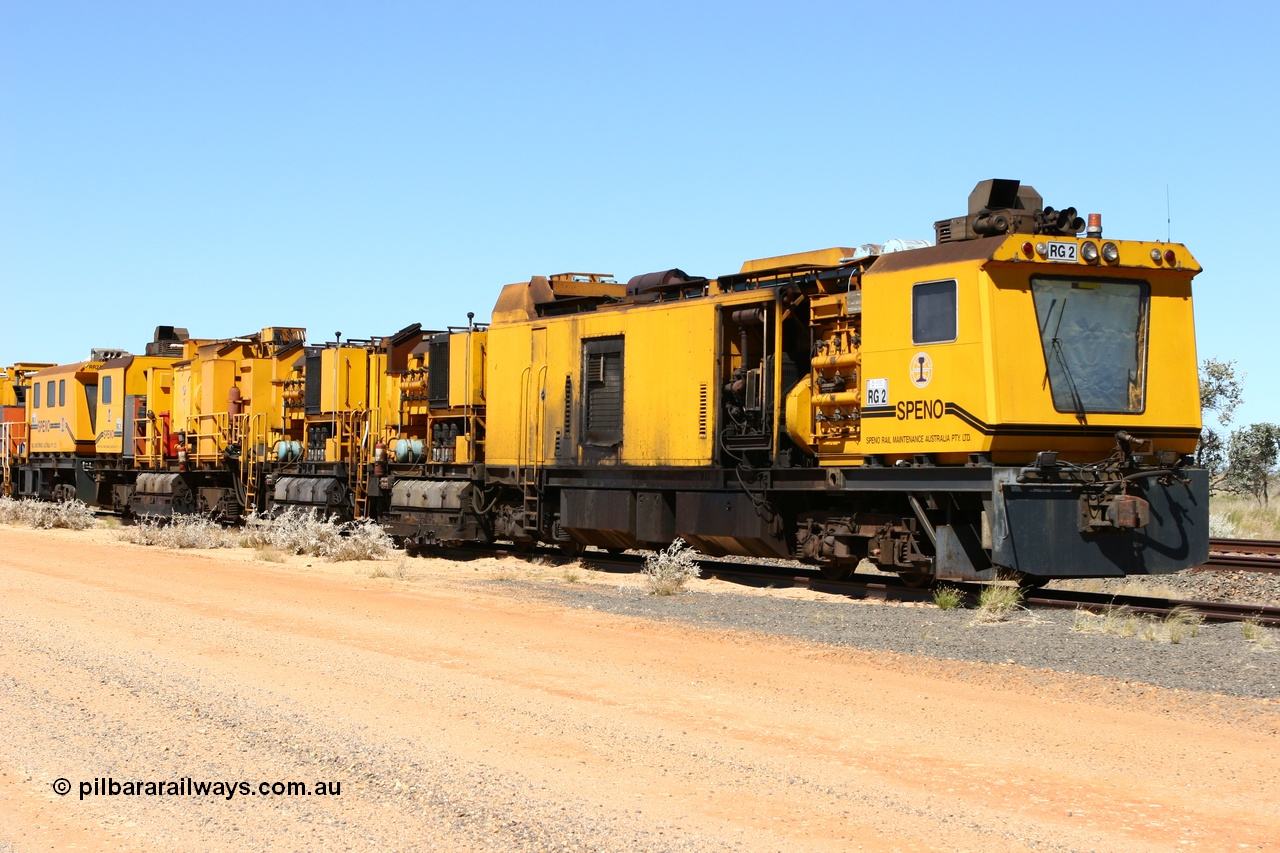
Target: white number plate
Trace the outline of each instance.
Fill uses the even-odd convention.
[[[885,377],[878,379],[866,379],[866,385],[865,406],[886,406],[889,404],[888,385],[888,381]]]
[[[1055,262],[1066,262],[1073,263],[1077,262],[1077,244],[1073,242],[1051,242],[1047,242],[1047,260]]]

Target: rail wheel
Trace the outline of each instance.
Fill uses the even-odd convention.
[[[851,571],[850,567],[844,564],[833,561],[828,563],[824,563],[819,566],[819,570],[824,579],[831,581],[842,581],[847,579],[851,576]]]
[[[1018,572],[1014,578],[1019,588],[1026,590],[1039,589],[1048,584],[1052,579],[1046,577],[1031,575],[1022,572]]]
[[[908,572],[899,572],[900,578],[906,586],[916,589],[924,589],[930,587],[936,582],[936,578],[930,574],[922,572]]]

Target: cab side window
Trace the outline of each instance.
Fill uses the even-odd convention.
[[[47,383],[46,394],[46,406],[51,408],[55,406],[55,399],[56,383],[52,380]]]
[[[957,283],[954,279],[914,284],[912,291],[912,342],[916,345],[951,342],[957,340],[958,317]]]
[[[58,385],[58,406],[65,406],[65,380],[59,380]]]
[[[33,408],[39,409],[41,405],[41,383],[37,382],[33,384],[33,394],[32,398],[33,402]]]
[[[112,401],[112,377],[106,375],[102,380],[102,398],[101,402],[104,404],[110,404]]]

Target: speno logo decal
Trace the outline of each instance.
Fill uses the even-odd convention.
[[[931,382],[933,371],[932,360],[926,352],[917,352],[912,358],[909,373],[911,381],[916,388],[926,388]]]

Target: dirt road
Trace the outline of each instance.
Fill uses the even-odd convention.
[[[499,566],[413,561],[416,579],[370,578],[370,564],[327,564],[299,557],[282,564],[255,561],[251,552],[171,552],[124,544],[107,532],[0,530],[0,850],[341,850],[345,849],[502,850],[1280,850],[1280,711],[1274,703],[1210,697],[981,664],[956,664],[698,630],[520,599],[491,578]],[[309,795],[272,794],[272,783],[305,782]],[[135,783],[142,795],[92,793],[98,788]],[[228,783],[231,793],[190,794],[194,785]],[[312,794],[317,783],[341,785],[337,793]]]

